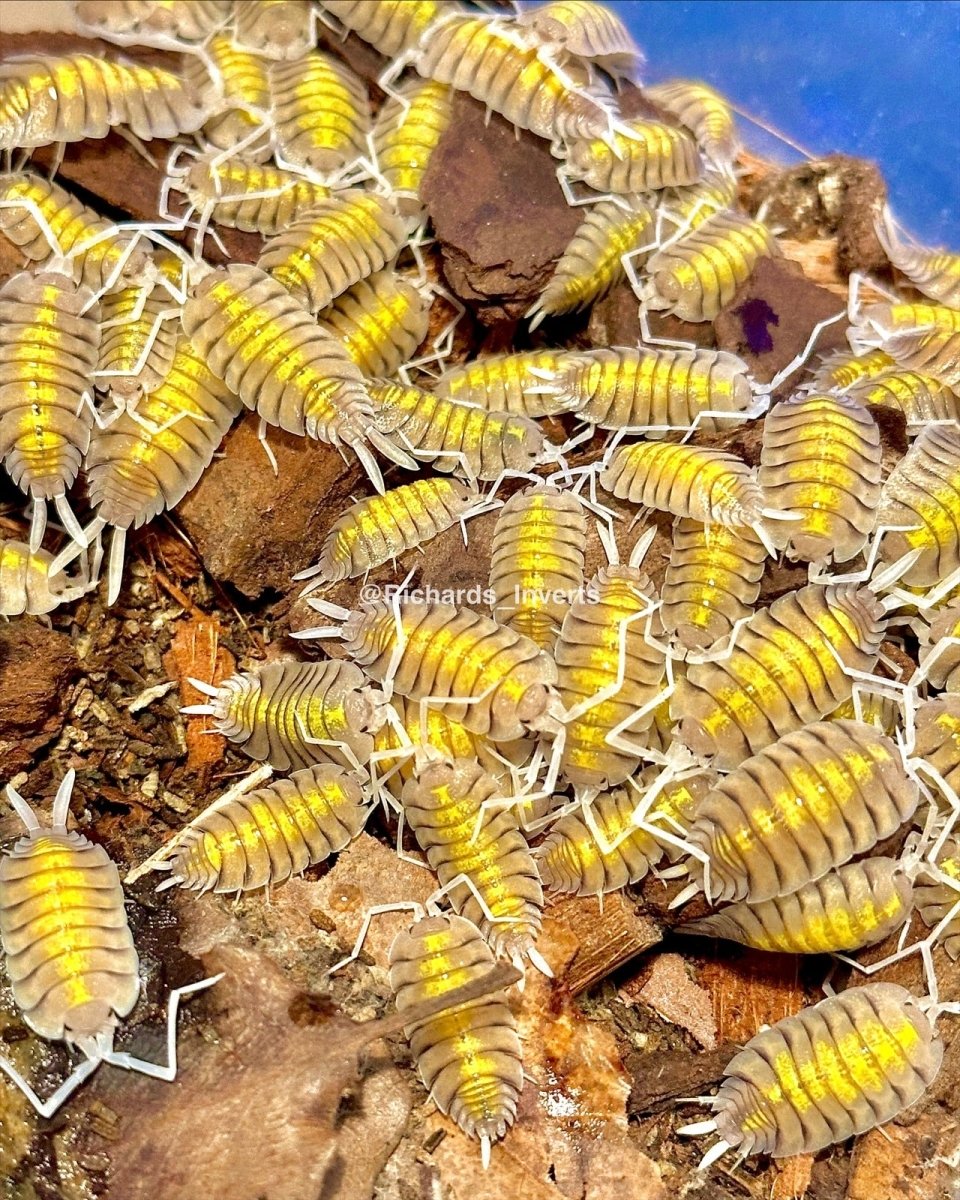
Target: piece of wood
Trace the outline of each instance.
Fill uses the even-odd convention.
[[[549,914],[578,938],[579,949],[561,978],[573,996],[578,995],[630,960],[661,941],[660,926],[638,912],[635,904],[621,891],[603,897],[602,909],[597,897],[564,897],[556,900],[548,907]]]

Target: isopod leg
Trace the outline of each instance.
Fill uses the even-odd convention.
[[[19,1072],[7,1061],[0,1056],[0,1069],[23,1094],[41,1117],[48,1119],[53,1116],[78,1087],[97,1070],[102,1060],[95,1058],[89,1058],[78,1066],[46,1101],[42,1101]]]

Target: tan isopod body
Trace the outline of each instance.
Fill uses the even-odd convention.
[[[960,843],[954,834],[944,841],[936,857],[935,866],[940,873],[956,883],[956,887],[933,876],[921,873],[915,888],[916,906],[921,918],[928,927],[936,928],[960,902]],[[956,912],[941,931],[939,940],[948,956],[954,961],[960,959],[960,912]]]
[[[571,142],[563,170],[569,178],[581,181],[598,192],[625,195],[696,183],[702,177],[703,165],[696,139],[687,130],[652,120],[635,119],[627,122],[631,134],[616,133],[612,139],[605,140],[599,136]]]
[[[742,628],[729,655],[721,660],[690,665],[671,701],[671,715],[679,722],[677,738],[698,755],[713,756],[713,766],[728,771],[781,737],[826,716],[852,695],[853,680],[844,667],[867,673],[875,666],[887,625],[882,606],[871,590],[850,585],[810,585],[781,596],[749,618]]]
[[[501,1138],[514,1121],[523,1084],[522,1051],[515,1018],[503,991],[448,1009],[404,1029],[421,1079],[440,1111],[448,1115],[468,1136],[480,1139],[484,1163],[488,1161],[491,1141]],[[398,1011],[454,990],[488,974],[494,963],[494,955],[474,924],[460,916],[435,913],[423,917],[396,937],[389,951],[390,981]]]
[[[779,257],[780,251],[773,235],[763,222],[730,210],[713,216],[694,229],[686,232],[676,240],[668,243],[651,256],[646,265],[649,278],[643,288],[642,301],[648,309],[670,313],[685,321],[696,322],[712,321],[748,279],[761,257]]]
[[[716,1132],[720,1138],[701,1162],[701,1170],[732,1147],[743,1157],[764,1153],[776,1158],[816,1152],[881,1125],[918,1100],[939,1072],[945,1047],[930,1021],[908,990],[891,983],[874,983],[840,992],[759,1032],[729,1063],[717,1095],[711,1100],[714,1118],[680,1130],[684,1133]]]
[[[879,942],[905,924],[914,906],[914,887],[899,861],[888,857],[872,857],[831,870],[787,895],[760,902],[741,901],[705,917],[676,926],[674,932],[728,939],[762,951],[798,954],[850,952]]]
[[[489,585],[494,596],[493,611],[495,619],[529,638],[546,651],[553,649],[564,615],[572,603],[580,598],[587,541],[587,519],[578,496],[553,487],[537,484],[513,495],[498,514],[492,540]]]
[[[459,882],[448,891],[452,908],[475,924],[498,957],[503,954],[516,962],[533,948],[540,930],[543,895],[536,864],[517,823],[516,815],[509,809],[481,808],[501,793],[497,781],[471,759],[456,759],[452,763],[430,762],[415,770],[415,778],[405,784],[402,795],[403,811],[442,886],[447,886],[462,875],[471,881],[473,889]]]
[[[455,472],[473,480],[494,481],[505,471],[526,472],[550,458],[543,430],[533,420],[508,412],[488,411],[411,386],[381,379],[368,381],[367,387],[376,412],[376,428],[399,450],[441,472]]]
[[[923,675],[933,687],[943,689],[951,693],[960,693],[960,599],[954,599],[935,613],[929,625],[921,634],[919,640],[919,662]]]
[[[29,545],[11,539],[0,542],[0,616],[9,617],[24,615],[41,616],[51,612],[61,604],[70,603],[78,599],[94,586],[83,579],[77,580],[70,579],[61,571],[50,572],[54,555],[42,549],[31,551]]]
[[[450,719],[496,742],[519,739],[547,712],[557,675],[556,664],[534,642],[478,613],[449,604],[400,598],[395,604],[384,601],[365,601],[352,613],[338,608],[334,615],[343,620],[341,633],[347,653],[371,679],[388,684],[401,695],[414,700],[432,699]],[[321,602],[310,601],[320,611],[327,611]]]
[[[915,755],[936,772],[955,793],[960,789],[960,696],[949,694],[933,700],[920,703],[916,715],[916,738]]]
[[[196,132],[207,118],[210,87],[196,89],[174,73],[158,67],[111,62],[92,55],[74,54],[61,56],[34,56],[10,59],[0,65],[0,149],[30,148],[104,137],[116,126],[128,127],[135,136],[146,141]]]
[[[325,540],[317,566],[296,578],[316,578],[313,587],[347,578],[355,578],[423,544],[455,524],[480,498],[476,490],[456,480],[424,478],[389,490],[383,494],[367,497],[350,506],[331,528]]]
[[[275,64],[270,68],[270,88],[275,141],[282,165],[309,168],[322,174],[333,173],[353,164],[367,153],[367,136],[370,124],[369,99],[363,82],[343,62],[314,50],[304,58]]]
[[[951,427],[931,426],[922,431],[906,454],[895,467],[883,485],[877,518],[878,526],[905,526],[907,531],[887,531],[881,544],[880,561],[891,564],[910,551],[920,550],[920,556],[900,577],[903,584],[927,587],[938,583],[960,567],[960,430]]]
[[[905,245],[900,241],[889,209],[884,206],[876,215],[875,229],[882,247],[893,266],[902,274],[924,295],[953,309],[960,309],[960,254],[951,253],[942,248],[934,249]]]
[[[960,395],[939,380],[930,375],[897,367],[850,387],[845,395],[863,405],[876,405],[901,411],[905,417],[909,433],[919,433],[927,424],[949,422],[960,426]]]
[[[557,366],[551,385],[582,421],[604,429],[643,429],[647,438],[663,437],[668,429],[687,429],[695,425],[705,433],[713,433],[727,427],[723,417],[728,413],[731,419],[748,413],[755,401],[747,365],[737,356],[728,352],[705,349],[696,350],[617,346],[569,356]]]
[[[179,318],[180,310],[165,286],[156,285],[144,301],[142,286],[131,285],[106,292],[101,301],[101,341],[95,381],[97,389],[106,393],[120,407],[145,393],[156,390],[168,376],[182,338]]]
[[[267,241],[258,261],[259,268],[269,273],[314,314],[324,308],[352,285],[380,270],[397,254],[407,236],[406,225],[396,212],[391,201],[373,193],[351,189],[340,192]]]
[[[417,49],[425,32],[446,10],[440,0],[321,0],[321,7],[332,14],[343,26],[374,46],[379,52],[389,58],[394,58]]]
[[[247,157],[262,162],[271,155],[270,98],[268,64],[263,58],[239,45],[225,32],[213,36],[205,45],[205,58],[193,56],[186,61],[186,79],[199,90],[204,84],[212,69],[221,94],[202,130],[202,140],[206,145],[228,153],[240,142]]]
[[[906,773],[897,745],[877,728],[854,721],[820,721],[792,731],[744,761],[701,800],[686,840],[709,858],[709,886],[703,859],[690,858],[689,869],[713,902],[742,899],[754,904],[790,895],[892,835],[913,815],[919,800],[918,784]]]
[[[692,132],[705,156],[719,167],[729,167],[736,157],[738,142],[733,113],[726,99],[719,93],[701,81],[671,80],[643,88],[644,96],[660,108],[672,114],[681,124]]]
[[[464,405],[470,405],[493,412],[507,413],[532,418],[556,415],[569,410],[566,398],[556,399],[548,384],[570,357],[570,352],[550,349],[537,349],[481,357],[446,370],[432,386],[435,394]]]
[[[580,310],[603,296],[624,277],[623,256],[651,245],[654,235],[655,216],[653,208],[646,197],[630,197],[632,207],[626,211],[620,202],[602,201],[588,207],[584,218],[561,256],[543,293],[526,315],[531,321],[531,329],[536,328],[544,317]]]
[[[394,97],[389,98],[378,114],[372,137],[372,147],[378,170],[392,191],[401,215],[416,216],[422,211],[420,188],[430,159],[450,121],[452,91],[446,84],[413,77],[396,88],[406,105]]]
[[[848,340],[853,348],[859,352],[875,347],[883,348],[901,367],[933,376],[955,391],[960,390],[960,311],[946,305],[903,303],[877,303],[860,308],[848,332]]]
[[[551,54],[557,50],[593,64],[614,77],[633,79],[644,59],[622,20],[609,7],[594,0],[550,0],[546,3],[520,10],[517,19],[519,25],[530,30]]]
[[[873,417],[861,404],[847,396],[815,394],[794,396],[775,405],[765,417],[758,480],[770,507],[800,514],[802,519],[770,523],[770,538],[777,548],[787,550],[788,556],[815,563],[846,562],[861,551],[874,527],[880,497],[882,448],[879,429]]]
[[[387,268],[357,282],[318,314],[318,325],[341,342],[362,373],[369,378],[394,376],[411,359],[429,332],[431,300],[430,294],[401,276],[393,268]]]
[[[142,284],[149,269],[149,253],[133,244],[139,235],[127,233],[85,206],[56,183],[29,172],[12,172],[0,175],[0,233],[21,250],[30,261],[46,266],[57,254],[66,256],[66,261],[57,263],[56,269],[69,271],[75,279],[97,292],[108,286],[121,286],[127,282]],[[46,230],[38,219],[37,212],[46,226]],[[47,229],[55,241],[52,246]]]
[[[382,723],[382,696],[352,663],[328,661],[308,662],[278,661],[263,666],[253,672],[235,674],[215,687],[205,684],[202,689],[212,701],[183,710],[189,713],[213,716],[215,728],[253,759],[267,762],[277,770],[288,771],[328,762],[344,767],[367,764],[373,749],[373,734]]]
[[[664,630],[688,650],[703,650],[730,636],[736,623],[750,616],[758,596],[767,558],[766,550],[753,530],[713,524],[709,527],[688,518],[678,518],[673,529],[670,556],[661,591],[662,606],[660,615]]]
[[[615,496],[634,504],[694,519],[704,524],[719,524],[738,527],[759,525],[763,511],[763,499],[754,474],[746,464],[734,454],[690,445],[648,441],[620,447],[599,475],[600,485]]]
[[[152,0],[77,0],[74,9],[81,28],[109,41],[116,41],[120,44],[156,44],[179,50],[184,48],[183,43],[201,42],[227,21],[232,7],[231,0],[166,0],[161,5]]]
[[[240,893],[283,882],[341,850],[360,833],[370,812],[357,779],[338,765],[326,763],[293,771],[288,778],[276,780],[264,787],[213,804],[175,835],[154,864],[154,869],[171,871],[161,888],[175,886],[199,892]]]

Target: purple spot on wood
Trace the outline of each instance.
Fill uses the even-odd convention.
[[[770,352],[773,348],[773,340],[767,325],[779,326],[779,317],[763,298],[751,298],[734,310],[734,314],[739,317],[742,330],[750,352],[755,355]]]

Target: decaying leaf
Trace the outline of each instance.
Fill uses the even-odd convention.
[[[204,702],[205,698],[188,680],[193,677],[215,685],[235,672],[236,659],[220,642],[221,627],[219,620],[195,614],[189,620],[177,623],[170,651],[164,657],[164,665],[170,676],[178,679],[182,706]],[[221,736],[211,732],[211,719],[206,716],[191,716],[186,718],[187,770],[197,773],[218,763],[223,757],[227,741]]]

